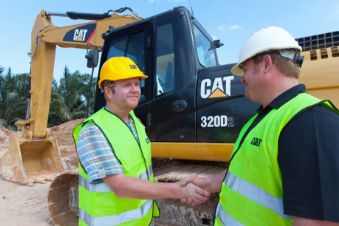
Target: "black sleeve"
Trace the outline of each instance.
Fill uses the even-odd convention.
[[[287,215],[320,220],[339,221],[339,115],[323,105],[317,105],[299,114],[288,123],[280,135],[279,144],[278,160],[281,171],[283,188],[283,195],[284,211]]]

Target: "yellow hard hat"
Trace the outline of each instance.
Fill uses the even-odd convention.
[[[137,78],[144,79],[148,78],[138,67],[130,58],[124,57],[113,57],[109,59],[102,65],[100,72],[100,80],[98,81],[98,85],[99,89],[104,89],[101,85],[102,82],[106,80],[110,81],[114,81],[132,78]]]

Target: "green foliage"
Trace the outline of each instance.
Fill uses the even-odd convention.
[[[4,70],[1,66],[0,75],[0,127],[5,127],[13,130],[16,129],[15,123],[16,121],[25,117],[26,109],[26,88],[28,84],[28,74],[24,74],[12,75],[10,67],[8,70],[7,74],[3,75]]]
[[[48,122],[48,126],[57,125],[73,119],[82,118],[87,116],[87,105],[88,101],[92,107],[90,111],[91,112],[94,105],[94,95],[88,100],[90,87],[92,90],[93,95],[95,91],[95,79],[93,79],[92,86],[89,87],[90,75],[88,74],[82,74],[78,71],[71,73],[66,66],[62,78],[58,84],[54,79],[52,83],[52,88],[50,109]],[[10,68],[9,68],[6,73],[4,68],[0,66],[0,127],[4,127],[15,130],[16,128],[14,123],[19,119],[24,119],[26,115],[27,104],[29,95],[28,89],[29,85],[29,74],[19,74],[13,75]]]
[[[74,119],[83,118],[87,116],[87,106],[89,94],[90,87],[89,86],[90,78],[90,74],[82,74],[78,71],[73,72],[75,73],[70,73],[68,68],[65,67],[63,76],[60,81],[60,85],[56,84],[53,87],[50,113],[49,120],[49,124],[53,125]],[[95,82],[92,82],[91,90],[95,90]],[[94,105],[94,96],[88,101]]]

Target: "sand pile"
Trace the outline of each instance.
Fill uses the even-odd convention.
[[[60,125],[50,128],[50,132],[57,140],[61,155],[65,168],[65,170],[71,170],[71,171],[77,168],[78,160],[73,139],[72,134],[74,127],[82,121],[82,119],[76,119]]]

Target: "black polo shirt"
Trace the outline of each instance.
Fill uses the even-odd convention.
[[[281,133],[279,139],[278,162],[281,170],[283,190],[284,213],[291,216],[320,220],[339,221],[339,115],[324,105],[320,104],[307,109],[297,114],[285,127]],[[285,103],[300,93],[305,91],[305,86],[301,84],[288,90],[273,100],[269,105],[264,108],[260,107],[258,110],[258,116],[248,130],[246,134],[268,114],[273,108],[277,109]]]

